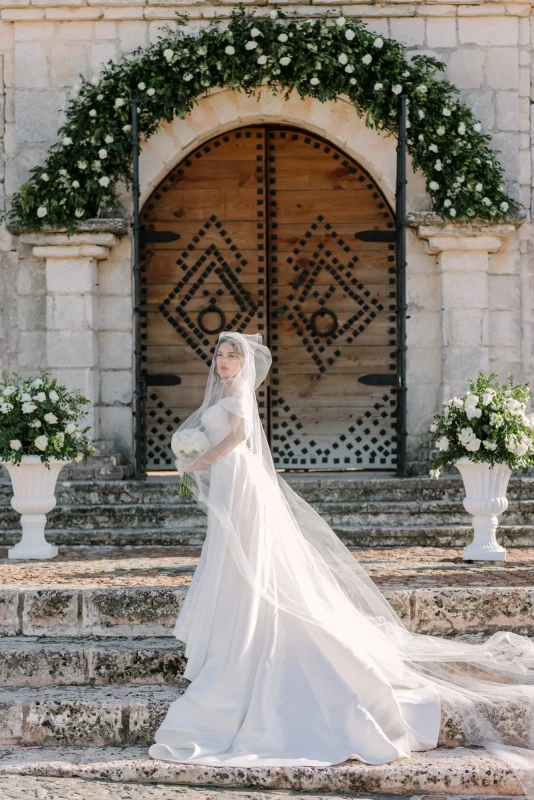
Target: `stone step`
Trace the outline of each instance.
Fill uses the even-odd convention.
[[[174,638],[89,638],[82,639],[66,638],[7,637],[0,639],[0,685],[4,687],[37,687],[70,685],[149,684],[188,685],[182,676],[186,661],[184,653],[185,645]]]
[[[170,636],[194,568],[184,567],[182,580],[177,576],[172,579],[181,586],[123,586],[108,588],[48,588],[34,589],[4,588],[0,590],[0,636],[81,637],[151,637]],[[420,633],[449,636],[474,633],[489,634],[499,630],[508,630],[527,635],[534,635],[534,586],[495,587],[431,587],[415,589],[383,589],[383,593],[410,629]]]
[[[0,744],[9,744],[55,746],[123,746],[140,744],[149,745],[153,742],[155,732],[161,723],[171,702],[185,690],[181,687],[153,685],[109,685],[105,686],[62,686],[31,688],[0,688]],[[492,713],[499,722],[499,728],[509,740],[519,743],[522,736],[528,738],[529,722],[526,704],[511,704],[507,702],[494,704]],[[439,744],[444,747],[466,746],[468,742],[453,718],[443,708]]]
[[[148,505],[118,503],[91,505],[58,505],[48,516],[47,523],[50,528],[77,530],[139,528],[156,528],[171,529],[205,524],[205,514],[199,507],[186,504],[172,504],[152,503]],[[322,502],[314,503],[314,507],[331,526],[349,527],[355,530],[371,527],[389,529],[403,527],[431,527],[469,525],[471,518],[459,501],[444,500],[424,503],[412,501],[408,502],[371,502],[347,504]],[[530,527],[534,516],[534,500],[511,501],[502,521],[508,525]],[[17,528],[20,517],[11,507],[3,506],[0,510],[0,530],[12,530]]]
[[[464,496],[463,484],[460,478],[441,478],[437,481],[426,478],[383,478],[363,477],[363,473],[310,473],[284,473],[283,477],[295,491],[309,502],[327,501],[332,502],[404,501],[412,500],[420,502],[446,500],[462,500]],[[65,468],[60,474],[57,486],[58,505],[78,504],[85,505],[127,503],[185,503],[184,498],[177,493],[178,477],[174,473],[169,477],[152,477],[140,482],[130,478],[122,480],[93,480],[81,477],[82,464],[74,468],[80,477],[67,480]],[[507,495],[510,500],[534,499],[534,477],[514,477],[510,480]],[[0,502],[7,505],[11,496],[11,486],[8,478],[0,482]]]
[[[30,688],[68,686],[107,686],[111,684],[136,686],[163,685],[183,688],[189,684],[183,675],[186,664],[185,644],[173,637],[113,638],[87,637],[83,639],[70,637],[59,638],[43,637],[0,637],[0,685],[4,687]],[[477,634],[459,636],[464,641],[482,643],[486,637]],[[465,667],[464,672],[474,675],[478,674],[476,669]]]
[[[170,786],[162,783],[152,784],[118,780],[113,782],[90,778],[60,777],[46,777],[30,775],[0,775],[0,797],[4,800],[89,800],[138,800],[141,791],[143,800],[243,800],[243,789],[196,786]],[[247,800],[272,800],[273,790],[249,789],[246,793]],[[346,793],[328,792],[328,800],[347,800]],[[306,800],[324,800],[326,795],[306,792]],[[383,795],[366,793],[365,800],[386,800]],[[410,797],[397,795],[398,800],[419,800],[418,796]],[[462,795],[462,800],[473,800],[474,796]],[[500,796],[499,800],[510,800],[511,796]],[[488,796],[483,800],[495,800],[495,796]],[[446,795],[443,800],[448,800],[452,795]],[[482,800],[483,796],[477,795],[478,800]]]
[[[114,527],[64,529],[47,526],[46,534],[49,541],[60,546],[101,546],[120,547],[147,546],[200,548],[205,540],[205,520],[201,518],[190,525],[176,525],[170,528],[156,527],[112,528]],[[340,525],[334,523],[332,527],[343,543],[349,548],[370,547],[463,547],[473,539],[473,527],[467,524],[436,526],[400,526],[396,528],[372,526]],[[534,546],[534,525],[498,525],[497,538],[501,545],[513,548]],[[21,536],[20,526],[9,529],[0,530],[0,547],[8,547],[19,541]]]
[[[9,747],[0,747],[0,776],[46,776],[62,778],[82,778],[121,783],[132,782],[144,784],[132,797],[144,800],[170,800],[167,796],[153,795],[147,784],[177,784],[174,799],[194,800],[184,793],[190,791],[184,784],[201,787],[205,791],[207,786],[241,789],[255,790],[284,792],[293,791],[328,793],[334,792],[362,794],[367,797],[391,795],[420,797],[426,795],[461,796],[463,800],[470,798],[501,798],[523,796],[523,790],[513,772],[500,760],[478,748],[437,749],[414,754],[409,758],[379,766],[370,766],[354,760],[327,768],[301,767],[211,767],[151,760],[147,755],[146,747],[131,746],[126,748],[96,747],[48,747],[24,751]],[[103,793],[82,795],[79,800],[107,800],[107,796]],[[130,800],[130,794],[110,795],[111,800]],[[194,796],[196,800],[208,800],[205,794]],[[65,797],[75,800],[76,796],[66,793]],[[219,800],[231,800],[223,797],[218,793]],[[320,799],[307,795],[312,800]]]

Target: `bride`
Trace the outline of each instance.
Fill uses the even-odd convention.
[[[448,743],[447,736],[468,745],[483,746],[505,760],[516,772],[526,792],[534,790],[534,645],[525,637],[500,631],[481,643],[416,634],[408,630],[352,554],[320,515],[291,489],[275,468],[258,412],[255,389],[265,380],[272,358],[260,335],[226,332],[218,338],[202,405],[177,430],[203,431],[210,447],[198,458],[176,461],[178,470],[192,476],[194,497],[208,515],[207,535],[197,567],[174,628],[174,636],[186,644],[187,665],[184,674],[191,684],[170,706],[149,751],[151,758],[205,765],[247,767],[270,766],[329,766],[353,759],[376,766]]]

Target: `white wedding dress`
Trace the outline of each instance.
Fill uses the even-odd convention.
[[[526,637],[502,633],[479,645],[410,633],[358,563],[327,524],[275,471],[257,412],[254,390],[267,373],[269,362],[260,338],[234,334],[246,354],[238,382],[218,388],[211,369],[204,404],[182,425],[183,429],[200,427],[207,433],[214,461],[194,473],[197,482],[196,499],[208,514],[207,534],[200,559],[174,628],[174,635],[186,644],[187,665],[183,676],[191,681],[184,693],[171,704],[149,751],[152,758],[204,765],[247,767],[268,766],[329,766],[352,758],[375,766],[437,746],[442,716],[452,716],[468,743],[486,746],[513,764],[527,786],[532,766],[534,691],[534,648]],[[495,719],[494,703],[519,701],[527,711],[524,728],[510,736]]]

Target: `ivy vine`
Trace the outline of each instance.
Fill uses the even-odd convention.
[[[253,95],[260,86],[286,97],[295,89],[303,99],[309,95],[323,102],[346,95],[368,126],[396,136],[399,98],[402,92],[408,97],[408,148],[414,167],[423,171],[434,208],[445,219],[473,219],[501,220],[520,211],[518,203],[504,194],[502,168],[489,140],[469,108],[460,102],[457,89],[447,81],[436,78],[445,65],[430,56],[417,56],[407,61],[404,47],[396,41],[375,35],[360,20],[324,15],[318,19],[290,19],[277,7],[265,16],[249,13],[241,6],[233,11],[228,25],[222,29],[216,19],[198,33],[186,32],[187,17],[180,15],[176,31],[165,27],[157,42],[116,63],[109,61],[98,78],[83,80],[67,110],[65,123],[59,130],[60,141],[51,147],[45,164],[32,169],[30,177],[14,197],[10,213],[22,226],[37,228],[45,225],[73,230],[80,220],[106,215],[120,207],[116,191],[120,180],[130,186],[132,161],[130,104],[133,97],[138,100],[140,136],[146,141],[164,120],[170,123],[175,116],[185,118],[203,94],[213,87],[232,87]]]

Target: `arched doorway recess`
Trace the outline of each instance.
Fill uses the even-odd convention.
[[[142,368],[147,381],[146,448],[148,470],[172,468],[168,434],[200,403],[218,331],[261,332],[274,355],[270,381],[258,391],[259,405],[278,469],[393,469],[396,464],[395,418],[396,414],[395,270],[394,215],[376,184],[360,166],[337,148],[312,133],[287,126],[253,125],[221,134],[198,148],[172,170],[147,200],[142,212]]]

